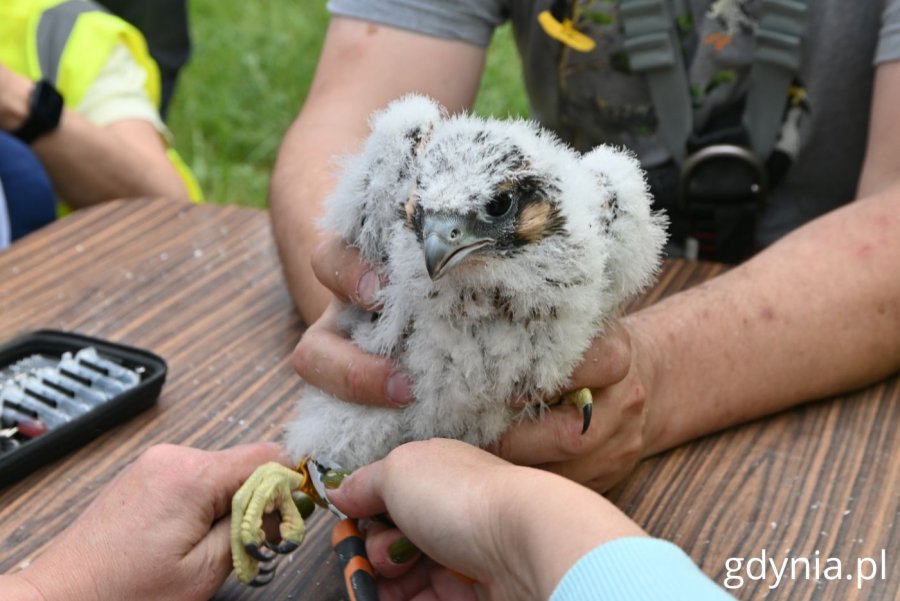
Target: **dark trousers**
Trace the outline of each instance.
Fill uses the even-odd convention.
[[[55,198],[51,182],[43,166],[28,145],[9,134],[0,130],[0,181],[5,195],[10,222],[11,240],[15,240],[55,220],[56,213]]]

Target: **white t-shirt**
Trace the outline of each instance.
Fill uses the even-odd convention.
[[[84,96],[76,111],[92,123],[101,127],[120,120],[136,119],[149,121],[163,137],[170,141],[171,134],[163,122],[156,107],[147,94],[145,87],[147,74],[124,44],[117,44],[113,49],[107,62]]]

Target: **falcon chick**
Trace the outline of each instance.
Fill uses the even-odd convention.
[[[367,407],[339,401],[322,391],[308,388],[300,401],[298,418],[289,428],[284,442],[292,456],[326,456],[351,469],[381,458],[396,446],[411,440],[450,436],[482,447],[496,440],[516,418],[534,415],[540,405],[511,406],[511,399],[546,400],[563,388],[589,345],[622,301],[649,284],[658,266],[665,237],[665,219],[650,212],[650,196],[639,164],[629,153],[601,146],[582,156],[562,144],[554,135],[529,122],[485,120],[472,116],[448,117],[438,104],[422,96],[407,96],[372,118],[371,134],[362,152],[344,163],[342,177],[327,204],[322,227],[337,232],[389,281],[379,294],[384,309],[376,315],[348,305],[342,323],[360,349],[392,358],[413,380],[415,401],[403,410]]]
[[[371,118],[371,133],[361,153],[344,161],[340,178],[320,225],[339,234],[389,281],[379,292],[383,310],[373,314],[351,305],[345,307],[341,324],[361,350],[392,358],[413,380],[415,401],[403,409],[383,409],[343,402],[320,390],[308,386],[299,402],[299,415],[286,432],[285,445],[292,457],[326,457],[351,470],[376,460],[404,442],[435,437],[457,438],[481,447],[495,441],[515,420],[540,414],[544,400],[559,394],[593,339],[623,301],[648,285],[657,270],[665,237],[665,217],[651,212],[647,186],[637,159],[624,151],[603,145],[582,156],[531,122],[488,120],[469,115],[450,116],[433,100],[415,94],[394,102]],[[524,407],[513,399],[528,399]]]

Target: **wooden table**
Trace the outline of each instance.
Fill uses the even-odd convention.
[[[248,209],[147,200],[115,203],[73,215],[17,243],[0,257],[0,339],[7,340],[27,331],[44,328],[71,330],[149,349],[169,361],[169,378],[156,406],[0,492],[0,571],[12,571],[37,556],[123,466],[153,443],[171,442],[215,450],[242,442],[277,439],[303,386],[292,370],[288,356],[303,330],[283,283],[265,212]],[[723,583],[727,558],[773,557],[777,562],[795,556],[829,558],[838,558],[855,572],[857,558],[874,557],[887,578],[864,583],[858,593],[855,579],[838,581],[786,580],[775,589],[770,566],[768,581],[748,580],[734,592],[740,599],[898,599],[900,575],[900,386],[895,378],[855,394],[817,403],[705,438],[642,463],[630,478],[611,493],[611,498],[652,534],[680,544],[710,576]],[[215,599],[340,599],[341,580],[327,541],[333,518],[317,511],[306,544],[281,564],[277,578],[265,589],[247,589],[229,578]],[[636,304],[644,304],[712,277],[722,266],[669,262],[656,287]]]

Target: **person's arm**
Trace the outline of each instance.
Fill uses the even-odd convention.
[[[651,400],[648,453],[669,448],[686,440],[808,401],[861,387],[888,376],[900,367],[900,129],[900,61],[879,65],[876,74],[867,154],[859,186],[860,199],[801,228],[755,258],[710,283],[674,297],[632,317],[630,323],[643,351],[656,357],[646,382]]]
[[[395,601],[416,598],[476,599],[476,591],[460,574],[476,581],[488,599],[532,600],[588,598],[641,599],[723,599],[729,597],[698,570],[684,552],[664,542],[648,538],[641,528],[600,495],[553,474],[510,464],[476,448],[457,441],[438,439],[402,445],[382,460],[354,472],[328,498],[349,515],[363,517],[387,512],[400,530],[371,526],[367,536],[367,553],[373,565],[384,577],[379,586],[382,599]],[[412,555],[400,565],[390,558],[400,536],[411,542],[428,558]],[[571,596],[577,590],[587,591],[583,597]]]
[[[900,60],[881,64],[876,71],[868,142],[865,160],[858,188],[857,197],[865,197],[884,189],[896,182],[900,181],[900,150],[897,145],[900,138],[900,105],[897,101],[900,96]]]
[[[582,435],[580,414],[569,407],[553,409],[542,420],[515,425],[493,449],[511,462],[545,468],[602,491],[624,478],[639,460],[705,434],[877,381],[900,368],[900,244],[900,104],[900,69],[896,62],[881,65],[877,72],[867,156],[859,188],[864,197],[802,227],[747,262],[724,275],[625,318],[620,328],[610,328],[595,340],[572,379],[571,388],[590,387],[594,397],[595,425]],[[397,405],[386,391],[395,369],[388,361],[363,354],[341,338],[335,319],[321,321],[309,330],[293,355],[295,367],[303,378],[345,400],[387,406]],[[318,272],[329,287],[349,297],[348,279],[338,276],[345,270],[361,270],[348,251],[340,261],[335,252],[324,253]]]
[[[150,122],[138,119],[123,119],[102,127],[93,124],[71,109],[64,109],[58,128],[36,140],[30,145],[50,175],[58,194],[75,209],[116,198],[142,196],[163,196],[188,199],[188,194],[183,182],[167,156],[165,142]],[[6,131],[15,131],[27,117],[30,95],[35,83],[0,64],[0,128]]]
[[[25,570],[0,576],[0,598],[9,601],[151,601],[201,601],[211,597],[231,571],[228,518],[232,495],[256,467],[268,461],[287,461],[278,445],[267,443],[241,446],[215,452],[165,445],[151,448],[118,475],[74,523],[66,530]]]
[[[164,141],[150,123],[135,119],[118,121],[101,128],[92,124],[73,111],[65,110],[58,129],[35,141],[32,148],[45,166],[56,188],[64,199],[75,208],[82,208],[112,199],[143,196],[159,196],[188,200],[189,196],[183,181],[168,158]]]
[[[594,391],[594,414],[608,416],[611,424],[580,435],[578,416],[572,411],[552,411],[541,423],[526,423],[512,429],[498,444],[498,453],[513,462],[544,467],[602,490],[624,477],[639,459],[720,429],[875,382],[900,368],[900,139],[900,62],[882,64],[877,71],[867,154],[859,187],[860,199],[804,226],[732,271],[625,318],[623,327],[597,339],[573,377],[572,388],[587,386]],[[627,369],[609,369],[625,362]]]
[[[568,407],[551,410],[539,421],[515,425],[492,450],[513,463],[543,467],[603,491],[628,474],[639,459],[704,435],[806,402],[864,386],[900,369],[900,182],[891,187],[843,207],[804,226],[749,261],[712,280],[624,318],[621,327],[610,328],[595,340],[573,377],[571,388],[589,387],[594,395],[594,413],[604,417],[582,435],[580,414]],[[300,343],[294,356],[297,370],[314,384],[350,400],[391,406],[384,391],[394,368],[387,361],[322,343],[339,336],[336,323],[322,321]],[[340,351],[353,361],[328,361]]]
[[[393,451],[386,459],[351,474],[329,498],[350,516],[367,517],[388,511],[402,533],[430,558],[477,581],[493,594],[503,591],[509,599],[547,599],[566,571],[581,557],[601,543],[627,536],[647,536],[641,529],[601,496],[549,473],[515,466],[459,441],[436,439],[421,443],[409,443]],[[390,567],[386,540],[401,535],[396,531],[381,531],[366,542],[374,566],[381,571]]]
[[[750,260],[723,275],[623,318],[624,328],[594,342],[572,384],[594,390],[594,414],[601,415],[610,410],[615,430],[604,427],[581,436],[575,411],[551,411],[542,422],[522,424],[511,429],[500,442],[496,451],[511,462],[542,467],[602,490],[624,477],[639,459],[674,447],[695,438],[816,399],[865,386],[900,369],[900,184],[891,188],[838,209],[804,226]],[[624,360],[631,363],[624,378],[601,365]]]
[[[798,230],[757,257],[709,283],[681,293],[627,319],[640,350],[653,358],[644,379],[649,401],[647,455],[672,447],[687,440],[812,400],[865,386],[900,369],[900,184],[890,188],[835,211]]]
[[[442,39],[344,17],[334,17],[330,23],[314,80],[301,112],[288,131],[281,147],[272,177],[269,200],[274,234],[290,292],[305,322],[311,325],[322,313],[333,295],[316,279],[309,260],[320,240],[316,225],[321,206],[334,184],[335,157],[355,152],[368,132],[368,119],[371,113],[406,93],[417,92],[431,96],[453,111],[465,109],[473,103],[483,66],[485,50],[465,42]]]

